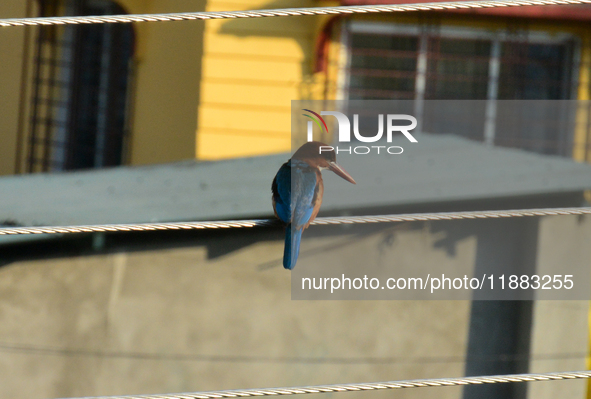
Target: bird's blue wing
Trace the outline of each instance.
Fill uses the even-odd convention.
[[[304,169],[300,168],[292,168],[291,174],[292,180],[292,196],[291,200],[293,212],[292,218],[292,222],[295,228],[299,229],[309,221],[312,215],[314,207],[314,200],[316,195],[317,183],[317,179],[316,172],[308,168]]]
[[[300,165],[293,160],[282,165],[277,173],[273,182],[272,189],[275,208],[278,217],[285,223],[293,223],[294,228],[299,229],[309,221],[313,212],[317,186],[317,177],[315,171],[310,169],[306,164]]]
[[[290,162],[283,164],[277,173],[273,181],[272,189],[275,211],[280,220],[286,223],[291,223],[291,209],[290,205],[291,197],[291,171]]]
[[[303,226],[307,224],[311,217],[314,210],[318,183],[317,178],[316,171],[309,167],[309,165],[303,162],[291,160],[281,166],[274,179],[272,185],[273,200],[275,212],[280,219],[287,224],[283,264],[286,269],[293,269],[297,261],[298,257]]]

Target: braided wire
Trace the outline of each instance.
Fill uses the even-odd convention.
[[[214,391],[172,394],[129,396],[104,396],[99,399],[206,399],[229,398],[260,396],[271,396],[318,393],[329,393],[391,389],[472,385],[519,382],[550,381],[576,379],[591,379],[591,371],[578,371],[576,372],[559,372],[535,374],[517,374],[437,379],[421,379],[383,382],[354,384],[342,384],[294,387]]]
[[[487,1],[459,1],[371,6],[353,6],[298,8],[267,10],[150,14],[96,16],[50,17],[0,19],[0,27],[19,26],[118,23],[248,18],[318,15],[447,10],[526,6],[591,4],[591,0],[489,0]],[[591,378],[591,371],[580,371],[576,372],[560,372],[537,374],[522,374],[436,379],[423,379],[355,384],[346,384],[277,388],[233,390],[172,394],[132,396],[117,396],[99,397],[104,399],[205,399],[321,393],[329,393],[371,390],[472,385],[518,382],[548,381]],[[318,218],[311,224],[318,225],[328,225],[368,223],[479,219],[537,216],[572,215],[591,214],[591,208],[556,208],[495,211],[457,212]],[[24,227],[0,228],[0,235],[47,234],[73,233],[177,230],[235,228],[246,228],[272,225],[277,221],[270,219],[200,222],[166,223],[117,224],[74,226]]]
[[[542,216],[573,215],[584,215],[591,214],[591,207],[573,207],[569,208],[549,208],[491,211],[444,212],[434,213],[396,214],[386,215],[364,216],[328,217],[317,218],[312,224],[319,225],[361,224],[395,222],[431,221],[446,220],[479,219]],[[279,222],[274,219],[252,219],[250,220],[214,221],[192,222],[148,223],[130,224],[114,224],[67,226],[15,227],[0,228],[0,235],[53,234],[107,232],[117,232],[181,230],[237,228],[249,228],[275,225]]]
[[[257,10],[175,13],[92,16],[49,17],[0,19],[0,26],[64,25],[71,24],[90,24],[146,22],[194,20],[249,18],[295,16],[324,15],[395,12],[432,11],[502,7],[557,5],[591,4],[591,0],[475,0],[471,1],[452,1],[425,3],[415,3],[384,5],[371,5],[324,7],[275,9]]]

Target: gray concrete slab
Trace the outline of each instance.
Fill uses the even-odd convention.
[[[215,162],[188,162],[140,167],[127,167],[68,173],[25,175],[0,178],[0,221],[12,221],[22,225],[57,225],[227,219],[272,215],[270,186],[277,169],[289,158],[289,154]],[[591,188],[591,165],[577,163],[569,159],[535,154],[517,150],[487,146],[453,136],[422,134],[417,144],[399,143],[406,149],[402,155],[361,156],[338,155],[339,162],[357,179],[358,184],[353,186],[329,172],[324,172],[326,189],[322,211],[344,211],[357,208],[393,206],[437,202],[447,202],[579,191]]]

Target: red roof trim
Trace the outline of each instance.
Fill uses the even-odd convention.
[[[505,7],[478,9],[435,11],[433,12],[445,12],[470,14],[489,15],[511,17],[545,19],[580,21],[591,21],[591,6],[587,5],[548,5],[546,6],[533,6]],[[415,3],[442,2],[448,0],[345,0],[341,0],[341,5],[377,5],[392,4]]]

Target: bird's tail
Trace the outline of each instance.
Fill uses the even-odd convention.
[[[297,261],[299,253],[300,247],[300,243],[303,229],[292,229],[291,223],[287,225],[285,239],[284,256],[283,261],[283,265],[285,269],[293,269]]]

